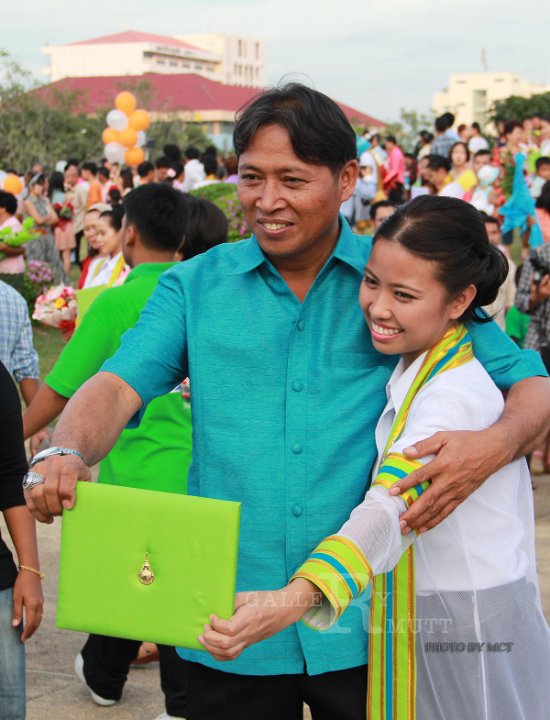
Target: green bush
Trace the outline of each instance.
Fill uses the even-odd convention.
[[[250,231],[244,217],[237,195],[237,186],[232,183],[226,183],[220,182],[204,186],[192,191],[191,194],[197,197],[202,197],[212,202],[219,207],[226,216],[229,222],[228,237],[228,242],[234,242],[245,238],[250,235]]]

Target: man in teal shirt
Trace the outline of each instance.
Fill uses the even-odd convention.
[[[353,234],[338,213],[341,204],[352,194],[357,174],[355,134],[338,106],[322,94],[295,83],[260,94],[243,112],[236,124],[234,143],[239,157],[239,198],[254,235],[244,242],[217,248],[164,274],[135,328],[124,337],[120,350],[72,400],[56,429],[55,444],[81,452],[85,460],[54,456],[35,466],[46,480],[26,494],[29,506],[42,522],[73,506],[76,479],[89,479],[88,466],[107,452],[126,423],[135,426],[148,403],[188,372],[191,379],[194,432],[193,460],[187,484],[191,494],[242,501],[238,590],[262,590],[285,584],[318,541],[336,530],[364,495],[375,454],[374,427],[386,401],[384,389],[395,361],[374,351],[357,299],[370,242]],[[361,720],[365,718],[368,606],[362,602],[331,632],[320,634],[300,624],[246,649],[235,661],[225,664],[202,652],[181,650],[189,672],[189,720],[208,720],[226,716],[247,720],[298,720],[307,701],[315,720]],[[503,390],[511,387],[503,421],[464,444],[463,436],[447,437],[439,456],[428,466],[433,482],[424,509],[432,502],[431,522],[437,521],[513,454],[522,454],[550,416],[549,381],[532,376],[545,374],[536,354],[521,352],[493,325],[472,329],[476,353]],[[232,621],[249,628],[254,642],[273,631],[273,612],[252,603],[241,605]],[[89,427],[99,431],[91,441]]]

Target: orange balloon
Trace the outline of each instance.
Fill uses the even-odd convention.
[[[113,129],[108,127],[109,128],[105,128],[102,134],[102,140],[105,145],[111,142],[120,142],[119,137],[119,131]]]
[[[137,144],[138,140],[138,134],[136,130],[130,127],[123,130],[118,133],[118,141],[124,146],[130,148]]]
[[[133,166],[138,165],[145,160],[145,155],[144,151],[140,148],[134,147],[130,147],[127,151],[125,155],[125,160],[128,166]]]
[[[10,193],[14,195],[20,194],[23,189],[23,183],[17,175],[13,174],[9,174],[5,179],[3,183],[3,190]]]
[[[144,109],[138,109],[133,112],[129,117],[129,127],[137,131],[141,130],[145,130],[149,128],[151,121],[149,114]]]
[[[115,99],[115,108],[122,111],[129,117],[136,109],[137,103],[135,96],[131,93],[127,91],[123,91],[118,94]]]

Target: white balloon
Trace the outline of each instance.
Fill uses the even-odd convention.
[[[120,143],[116,142],[112,142],[104,145],[104,156],[108,161],[113,162],[123,163],[124,161],[126,149]]]
[[[144,146],[146,142],[146,135],[145,131],[141,130],[137,132],[138,136],[138,139],[136,143],[136,147],[140,148]]]
[[[117,109],[112,109],[107,115],[106,121],[108,126],[113,129],[119,131],[126,129],[128,126],[128,117],[121,111]]]
[[[6,178],[7,178],[7,174],[5,171],[1,170],[0,171],[0,188],[1,186]]]

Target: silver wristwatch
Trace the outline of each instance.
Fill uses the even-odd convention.
[[[50,447],[36,454],[32,459],[30,463],[30,468],[34,467],[37,463],[42,461],[51,456],[57,455],[64,456],[71,455],[79,457],[84,463],[84,459],[81,453],[75,450],[67,448],[59,447]]]

